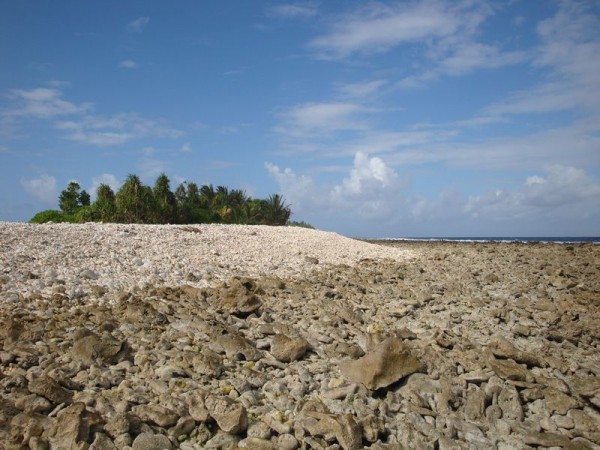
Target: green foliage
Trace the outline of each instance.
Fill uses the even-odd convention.
[[[163,172],[156,180],[152,193],[154,201],[154,220],[158,223],[166,224],[171,223],[175,223],[177,218],[177,211],[176,198],[170,189],[170,182],[167,176]]]
[[[74,214],[76,210],[80,205],[79,203],[80,187],[77,182],[72,181],[68,185],[67,189],[63,190],[60,194],[59,199],[59,206],[62,212],[69,214]]]
[[[315,229],[311,224],[307,223],[304,221],[289,221],[287,225],[290,226],[305,228],[310,229]]]
[[[129,223],[155,223],[156,212],[154,199],[152,191],[148,186],[143,185],[137,175],[130,174],[116,195],[116,218],[118,222]]]
[[[180,224],[195,223],[220,223],[243,224],[287,225],[292,212],[280,194],[274,194],[265,199],[255,199],[248,197],[243,190],[220,186],[204,185],[200,187],[192,182],[183,182],[172,193],[169,179],[164,173],[159,175],[152,188],[143,184],[137,175],[130,174],[116,194],[107,184],[101,184],[96,190],[96,199],[92,204],[89,194],[75,182],[71,182],[58,198],[61,211],[42,211],[32,218],[32,223],[55,222],[100,222]],[[294,222],[300,226],[311,226],[302,222]]]
[[[46,210],[36,213],[33,218],[28,223],[36,223],[38,224],[50,222],[58,223],[65,222],[74,222],[74,219],[72,215],[67,214],[62,211],[54,210]]]

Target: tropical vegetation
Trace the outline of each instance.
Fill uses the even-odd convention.
[[[204,185],[200,187],[192,182],[183,182],[172,192],[169,178],[163,173],[156,180],[152,187],[143,184],[137,175],[130,174],[116,193],[106,184],[100,184],[96,191],[96,199],[92,202],[89,194],[73,181],[59,195],[59,210],[46,210],[38,213],[29,221],[33,223],[56,222],[71,222],[75,223],[94,222],[136,223],[155,224],[180,224],[215,223],[238,224],[282,225],[311,226],[303,222],[289,222],[292,210],[280,194],[273,194],[265,199],[256,199],[246,195],[245,191],[221,186]]]

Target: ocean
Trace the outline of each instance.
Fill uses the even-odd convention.
[[[427,242],[463,242],[472,243],[479,242],[483,243],[488,242],[511,243],[542,243],[571,244],[590,243],[596,245],[600,245],[600,237],[414,237],[408,238],[401,237],[397,238],[381,238],[372,240],[385,241],[396,241],[400,242],[404,241]]]

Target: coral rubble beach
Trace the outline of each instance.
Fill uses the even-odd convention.
[[[0,223],[0,449],[174,449],[233,448],[272,449],[463,449],[600,449],[600,246],[587,244],[451,243],[445,242],[373,244],[318,231],[285,227],[207,225],[181,226],[30,224]]]

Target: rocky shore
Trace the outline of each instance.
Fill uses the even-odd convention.
[[[84,225],[33,225],[0,223],[0,448],[15,449],[297,449],[600,449],[600,245],[423,243],[370,244],[319,231],[281,227]]]

